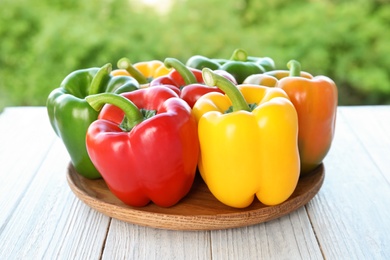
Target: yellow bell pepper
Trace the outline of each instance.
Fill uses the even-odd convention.
[[[280,79],[290,76],[290,72],[286,70],[276,70],[258,74],[253,74],[247,77],[243,82],[245,84],[253,84],[271,87],[275,87]],[[312,79],[314,77],[309,73],[304,71],[300,71],[300,77],[308,79]]]
[[[264,205],[277,205],[288,199],[295,189],[298,182],[300,170],[300,163],[297,140],[298,128],[298,120],[296,111],[285,92],[280,89],[254,85],[241,85],[235,86],[223,77],[206,68],[202,70],[205,83],[210,86],[216,86],[223,90],[225,95],[215,92],[204,95],[196,102],[193,108],[193,113],[198,123],[198,133],[200,144],[200,155],[198,163],[200,174],[211,192],[218,200],[227,205],[238,208],[248,207],[253,202],[255,195]]]
[[[138,81],[142,88],[147,87],[152,80],[158,77],[167,75],[171,70],[166,67],[162,61],[156,60],[147,61],[143,61],[133,64],[132,64],[128,58],[122,58],[117,62],[118,69],[111,72],[113,76],[125,75],[134,77]]]

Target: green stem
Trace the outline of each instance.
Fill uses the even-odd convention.
[[[213,71],[205,67],[202,71],[202,75],[205,83],[209,86],[216,86],[219,88],[228,96],[232,103],[233,109],[233,111],[241,111],[239,110],[251,111],[249,106],[243,96],[239,89],[230,81],[226,78],[213,72]]]
[[[101,94],[90,95],[85,98],[92,108],[96,110],[96,111],[100,111],[105,104],[111,104],[121,109],[124,113],[126,120],[123,120],[121,127],[126,131],[129,131],[135,126],[143,121],[143,116],[141,112],[138,108],[133,102],[126,98],[117,94],[109,93],[99,93]]]
[[[231,57],[230,56],[230,60],[237,61],[247,61],[248,57],[247,52],[245,50],[241,49],[235,49]]]
[[[192,71],[187,68],[183,63],[178,60],[174,58],[167,58],[164,60],[164,64],[168,69],[173,68],[179,73],[184,80],[185,84],[188,85],[197,83],[197,80],[195,76],[192,72]]]
[[[100,91],[101,84],[104,79],[104,78],[108,76],[112,70],[112,66],[109,62],[108,64],[106,64],[98,70],[98,71],[93,78],[89,89],[89,95],[93,95],[99,93]]]
[[[290,60],[287,64],[287,66],[290,71],[290,72],[289,76],[293,77],[296,76],[300,76],[301,70],[301,65],[298,61],[294,60]]]
[[[137,80],[139,84],[147,84],[148,82],[147,78],[137,69],[134,67],[128,58],[123,58],[118,61],[117,66],[120,69],[124,69],[131,74],[131,76]]]

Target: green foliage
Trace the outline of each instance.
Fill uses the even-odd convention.
[[[1,0],[0,6],[0,110],[7,105],[44,105],[50,91],[59,86],[63,78],[73,70],[90,67],[99,67],[107,63],[115,64],[122,57],[126,56],[134,62],[169,57],[175,57],[185,62],[190,56],[197,54],[218,58],[228,58],[236,47],[244,48],[252,56],[268,56],[273,58],[280,69],[285,69],[289,59],[300,60],[303,69],[315,75],[327,75],[338,84],[340,95],[340,104],[390,104],[390,35],[387,31],[390,26],[390,5],[385,1],[363,1],[301,0],[297,1],[275,0],[256,1],[252,0],[229,1],[225,0],[175,0],[171,10],[164,14],[138,0],[107,0],[91,2],[71,0],[67,1],[51,0],[30,1],[26,0]]]
[[[266,35],[263,45],[268,49],[264,52],[272,56],[281,68],[289,59],[296,59],[301,62],[303,69],[315,75],[322,74],[331,77],[340,88],[340,104],[369,104],[390,103],[390,45],[390,34],[386,33],[389,27],[389,4],[382,5],[367,1],[354,2],[346,1],[301,1],[288,2],[279,0],[266,5],[256,1],[250,1],[255,6],[250,6],[243,17],[244,25],[261,31],[261,35]],[[257,16],[254,14],[267,14]]]

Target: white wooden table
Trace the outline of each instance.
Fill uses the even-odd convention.
[[[56,137],[50,126],[45,107],[27,107],[7,108],[0,116],[0,259],[173,259],[390,259],[390,106],[368,106],[364,107],[339,107],[335,139],[332,148],[325,161],[325,181],[320,191],[307,205],[288,215],[266,223],[241,228],[212,231],[170,231],[139,226],[112,219],[86,206],[71,191],[66,180],[66,171],[70,159],[60,139]]]

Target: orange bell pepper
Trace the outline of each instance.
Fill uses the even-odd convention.
[[[297,110],[299,130],[298,133],[298,144],[301,162],[301,174],[307,173],[314,169],[323,161],[329,150],[334,136],[338,99],[338,94],[337,87],[333,80],[325,76],[316,76],[312,78],[302,77],[300,63],[296,61],[292,60],[287,65],[290,70],[290,75],[282,78],[278,82],[276,87],[283,89],[287,94]]]

